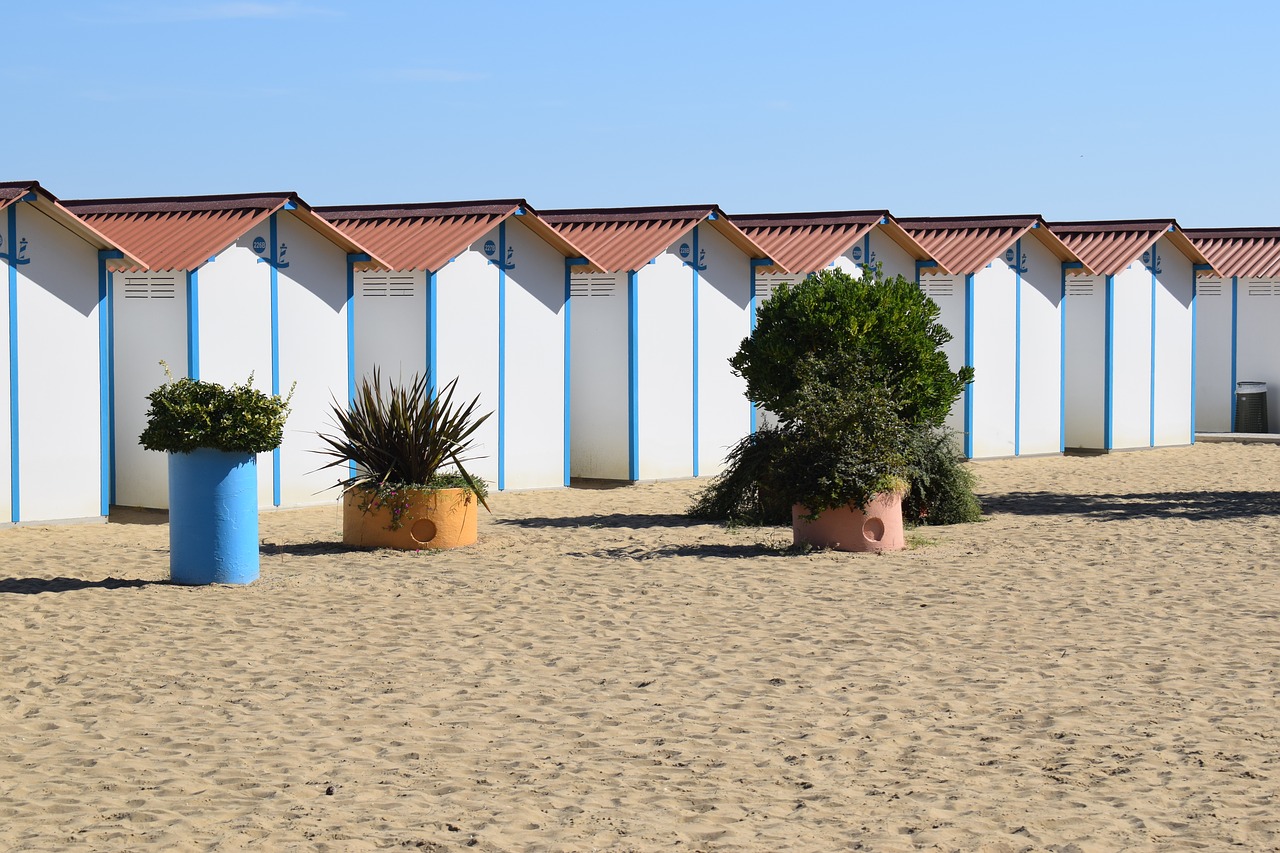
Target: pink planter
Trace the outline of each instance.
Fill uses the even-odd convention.
[[[815,520],[809,521],[802,517],[809,513],[807,508],[797,503],[792,510],[794,543],[843,551],[889,551],[905,549],[905,537],[902,513],[902,494],[892,492],[878,494],[863,511],[852,505],[823,511]]]

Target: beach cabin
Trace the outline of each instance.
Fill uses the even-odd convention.
[[[354,376],[366,377],[376,365],[388,381],[428,373],[437,387],[457,377],[456,399],[481,398],[481,411],[494,413],[481,427],[468,470],[501,490],[561,487],[568,484],[567,336],[569,327],[567,281],[569,268],[599,272],[580,250],[542,219],[523,199],[512,200],[316,208],[317,213],[383,259],[386,266],[359,272],[355,275],[350,349],[354,354]]]
[[[1194,345],[1196,273],[1213,269],[1173,219],[1147,221],[1051,222],[1050,227],[1081,260],[1089,273],[1066,280],[1063,322],[1065,354],[1064,415],[1065,447],[1071,449],[1106,451],[1192,444],[1195,376]]]
[[[940,320],[954,337],[944,349],[953,368],[972,365],[976,375],[953,410],[947,424],[962,434],[964,454],[973,459],[1055,454],[1063,450],[1061,305],[1064,280],[1086,270],[1079,257],[1063,243],[1038,215],[995,217],[898,218],[898,222],[931,258],[916,265],[918,285],[940,306]]]
[[[114,242],[70,212],[57,198],[34,181],[0,182],[0,269],[4,270],[7,298],[0,301],[0,326],[8,343],[0,348],[0,524],[104,520],[108,513],[107,496],[103,486],[104,422],[108,408],[101,373],[106,338],[106,265],[137,260],[121,251]]]
[[[885,211],[860,211],[733,215],[733,221],[775,261],[785,267],[789,272],[756,273],[754,293],[758,307],[781,283],[794,283],[808,275],[829,268],[839,268],[858,276],[864,265],[880,264],[885,277],[899,275],[914,281],[917,263],[930,260],[924,249]]]
[[[162,359],[175,376],[241,384],[252,375],[255,387],[268,393],[294,394],[282,447],[258,458],[259,501],[261,508],[315,505],[335,501],[338,476],[333,469],[317,471],[324,459],[312,452],[321,447],[316,431],[332,431],[331,401],[345,401],[348,385],[348,284],[352,267],[379,260],[317,215],[294,193],[73,201],[66,206],[143,262],[110,274],[108,295],[111,503],[160,509],[168,506],[166,455],[142,449],[138,442],[148,408],[147,395],[166,379]]]
[[[728,449],[752,429],[753,407],[745,396],[745,382],[732,374],[727,361],[752,329],[752,272],[784,272],[715,205],[694,206],[543,211],[543,217],[589,257],[601,273],[572,268],[570,276],[570,346],[571,476],[581,478],[634,481],[680,478],[720,473]]]
[[[1244,431],[1236,421],[1236,382],[1260,382],[1266,385],[1267,432],[1280,432],[1280,338],[1275,331],[1280,328],[1280,227],[1228,229],[1184,229],[1185,234],[1214,268],[1214,273],[1203,272],[1197,280],[1195,328],[1195,432],[1231,432]]]

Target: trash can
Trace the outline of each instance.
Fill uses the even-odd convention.
[[[1268,433],[1267,392],[1266,382],[1248,381],[1238,381],[1236,387],[1233,433]]]

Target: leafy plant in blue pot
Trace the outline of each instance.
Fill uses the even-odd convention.
[[[280,447],[293,391],[286,397],[269,395],[252,387],[252,374],[245,383],[229,385],[187,378],[175,379],[164,364],[168,380],[150,394],[146,427],[138,440],[146,449],[168,453],[170,521],[170,578],[173,583],[195,585],[215,583],[248,584],[257,579],[259,572],[257,454]]]

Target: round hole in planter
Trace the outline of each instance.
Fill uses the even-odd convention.
[[[417,542],[424,545],[428,544],[436,537],[437,531],[437,526],[432,520],[425,518],[416,520],[410,529],[410,536]]]
[[[864,522],[863,527],[863,536],[870,542],[882,542],[886,530],[884,521],[878,517],[867,517]]]

